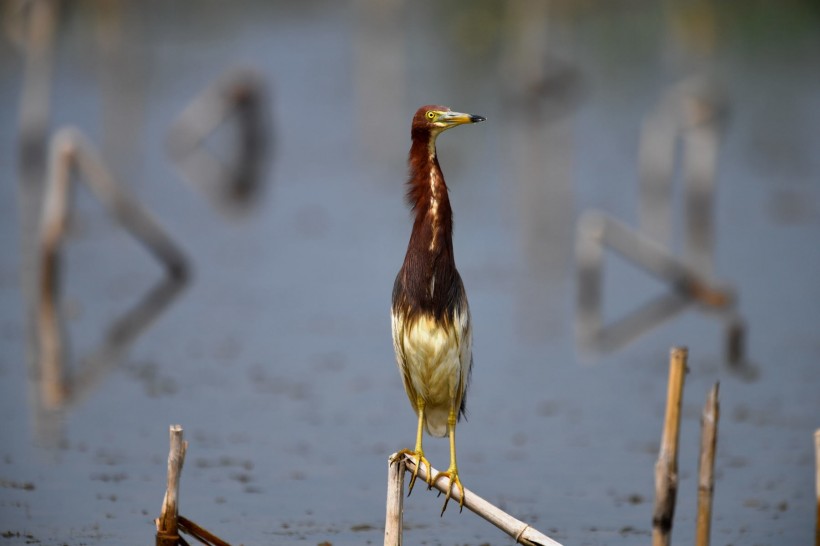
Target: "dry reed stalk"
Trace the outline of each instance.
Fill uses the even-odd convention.
[[[187,448],[187,442],[183,440],[183,430],[181,425],[170,425],[170,448],[168,460],[168,476],[167,487],[160,516],[155,522],[157,528],[156,539],[156,546],[174,546],[180,542],[178,522],[178,495],[181,472]]]
[[[713,492],[714,492],[714,461],[716,449],[717,433],[720,409],[718,397],[719,391],[719,383],[716,383],[709,392],[703,411],[701,420],[702,428],[699,470],[698,506],[696,537],[696,546],[709,546],[711,525]]]
[[[465,488],[463,506],[494,525],[514,539],[518,543],[528,546],[561,546],[561,544],[548,537],[530,526],[501,510],[473,492]],[[407,455],[397,458],[395,454],[390,457],[391,466],[399,466],[402,462],[407,471],[413,472],[417,469],[414,461]],[[440,472],[436,469],[422,465],[418,470],[418,476],[422,481],[426,481],[429,475],[435,476]],[[443,477],[434,483],[432,487],[445,494],[450,489],[450,479]],[[461,501],[461,495],[457,487],[452,492],[452,499],[456,502]],[[400,544],[401,538],[397,537],[398,542],[394,541],[390,542],[385,541],[385,545],[391,545]],[[400,467],[397,472],[402,482],[404,473]],[[401,494],[401,490],[393,487],[393,495]],[[398,521],[401,526],[401,512],[399,512]],[[388,503],[392,502],[388,498]]]
[[[659,456],[655,466],[655,485],[656,497],[653,516],[653,546],[669,546],[675,505],[678,481],[677,466],[681,402],[688,351],[682,347],[673,347],[670,352],[670,366],[666,408],[663,432]]]
[[[401,546],[402,542],[402,522],[403,504],[404,476],[406,469],[405,460],[402,458],[396,461],[392,455],[388,462],[388,482],[386,508],[385,531],[384,546]]]

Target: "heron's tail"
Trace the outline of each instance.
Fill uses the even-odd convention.
[[[447,435],[448,431],[448,424],[449,408],[446,406],[434,407],[429,407],[425,409],[425,423],[427,431],[431,436],[438,437],[443,437]]]

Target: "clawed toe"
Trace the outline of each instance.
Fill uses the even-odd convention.
[[[424,455],[423,451],[419,450],[415,451],[408,449],[404,449],[396,453],[394,460],[404,455],[408,455],[413,460],[415,467],[410,480],[408,488],[408,496],[411,494],[420,468],[423,464],[427,466],[427,476],[426,483],[428,484],[428,488],[432,487],[433,481],[431,478],[431,467],[430,463]]]
[[[452,487],[455,485],[459,491],[459,505],[460,513],[463,509],[464,497],[464,489],[459,478],[457,469],[453,469],[451,468],[446,471],[438,473],[433,480],[432,483],[436,483],[440,478],[445,477],[449,478],[450,482],[445,495],[445,501],[441,513],[442,517],[447,506],[452,494]]]

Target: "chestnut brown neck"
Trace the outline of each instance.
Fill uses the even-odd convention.
[[[409,156],[409,175],[408,201],[415,214],[415,219],[409,247],[415,250],[422,251],[435,255],[447,254],[452,255],[452,216],[447,187],[440,168],[435,149],[435,136],[428,131],[414,131],[412,144]]]
[[[443,314],[450,303],[453,287],[458,277],[454,260],[452,238],[452,213],[447,188],[435,152],[435,135],[423,130],[414,130],[409,162],[408,201],[416,215],[402,270],[399,275],[403,277],[404,290],[411,306],[422,311],[430,312],[437,316]]]

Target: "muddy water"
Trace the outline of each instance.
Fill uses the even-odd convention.
[[[100,15],[91,4],[77,4],[61,14],[51,98],[52,126],[75,125],[100,147],[108,163],[186,252],[193,270],[190,282],[150,305],[149,321],[121,355],[93,360],[113,326],[151,294],[164,275],[148,253],[112,222],[82,185],[75,193],[75,212],[63,256],[62,307],[70,353],[64,364],[73,389],[57,409],[45,407],[28,345],[24,276],[37,176],[20,191],[16,126],[23,62],[13,47],[0,48],[0,151],[2,226],[0,233],[0,532],[8,544],[130,544],[151,542],[164,490],[168,424],[182,423],[189,443],[179,511],[234,544],[380,543],[388,454],[413,442],[415,422],[394,365],[389,327],[389,294],[411,227],[403,196],[409,118],[417,105],[435,102],[487,116],[488,122],[443,135],[438,147],[456,215],[455,249],[474,315],[475,365],[466,421],[458,429],[459,462],[465,486],[566,544],[633,544],[650,540],[653,485],[670,345],[688,345],[690,362],[684,399],[675,541],[690,542],[694,534],[700,408],[711,385],[720,380],[722,401],[713,530],[714,544],[809,544],[814,524],[812,431],[820,425],[819,283],[820,161],[815,149],[820,125],[820,83],[813,69],[820,40],[815,14],[798,3],[777,12],[691,12],[643,6],[600,12],[549,5],[373,6],[366,2],[346,6],[319,2],[295,7],[252,4],[241,10],[215,3],[117,9]],[[702,73],[714,77],[729,107],[719,137],[715,205],[714,277],[734,288],[747,329],[745,357],[740,368],[727,364],[722,319],[694,305],[603,354],[590,352],[576,342],[575,226],[580,213],[594,207],[637,226],[639,136],[644,121],[673,84]],[[170,122],[204,86],[237,65],[255,69],[268,84],[272,151],[257,200],[245,214],[228,218],[195,185],[184,181],[165,149]],[[419,488],[405,503],[405,539],[412,544],[508,544],[510,540],[474,515],[451,509],[439,519],[440,500]],[[665,291],[663,284],[607,253],[603,291],[606,324]],[[228,153],[234,135],[228,127],[205,143],[217,156]],[[425,445],[435,467],[447,466],[447,443],[431,439]],[[674,250],[680,251],[681,188],[674,191]]]

